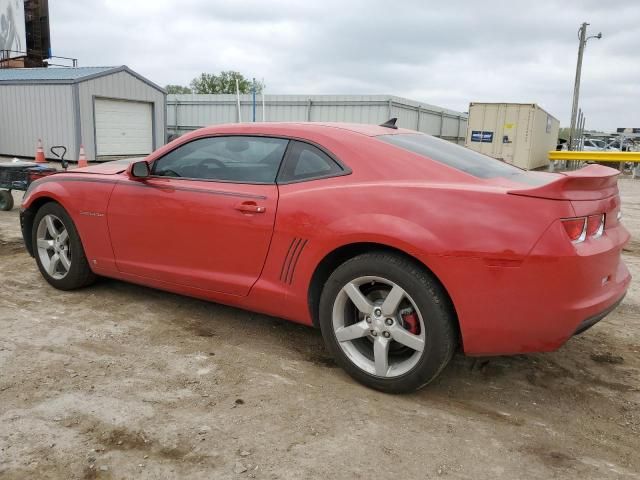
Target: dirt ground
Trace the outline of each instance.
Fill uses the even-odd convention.
[[[436,383],[413,395],[393,396],[372,391],[350,380],[327,356],[318,331],[260,315],[105,279],[88,289],[67,293],[54,290],[44,281],[20,242],[17,208],[0,216],[0,478],[50,478],[121,479],[193,478],[330,479],[350,478],[571,479],[640,478],[640,289],[635,281],[623,304],[605,320],[555,353],[475,360],[458,355]],[[635,237],[624,256],[636,279],[640,273],[640,180],[622,179],[624,221]]]

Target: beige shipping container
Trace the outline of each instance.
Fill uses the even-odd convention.
[[[556,149],[559,129],[559,121],[536,104],[500,103],[480,103],[472,102],[469,107],[469,114],[465,146],[473,150],[525,169],[534,169],[549,166],[548,151]]]

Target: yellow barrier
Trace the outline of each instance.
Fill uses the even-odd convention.
[[[548,157],[550,161],[586,161],[609,162],[619,163],[620,162],[627,162],[640,163],[640,152],[591,151],[548,151]]]

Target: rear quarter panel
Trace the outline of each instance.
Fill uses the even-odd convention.
[[[508,275],[509,269],[518,268],[546,229],[559,217],[572,215],[572,208],[568,202],[557,202],[506,195],[502,189],[489,187],[481,189],[474,185],[414,182],[383,182],[367,181],[352,183],[344,177],[280,186],[280,199],[271,251],[263,275],[263,279],[286,283],[281,277],[293,239],[299,238],[306,242],[297,262],[291,284],[284,285],[288,313],[311,323],[308,301],[308,291],[314,271],[323,258],[336,249],[354,243],[375,243],[399,249],[423,262],[439,279],[449,293],[457,310],[463,333],[467,324],[481,321],[473,305],[469,305],[467,299],[478,297],[469,293],[470,288],[485,291],[492,286],[485,284],[487,278]]]

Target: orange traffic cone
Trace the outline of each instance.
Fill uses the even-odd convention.
[[[47,163],[45,157],[41,139],[38,139],[35,157],[35,163]]]
[[[86,158],[84,149],[83,145],[80,145],[79,157],[78,162],[78,168],[86,167],[88,166],[88,162]]]

